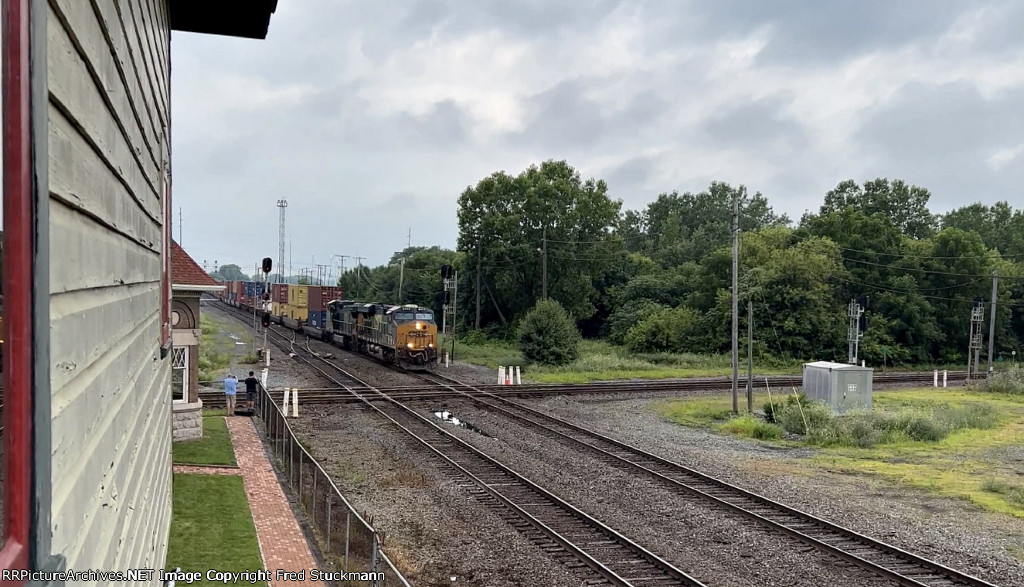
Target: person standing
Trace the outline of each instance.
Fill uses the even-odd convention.
[[[230,416],[234,415],[238,380],[233,374],[229,374],[227,378],[224,381],[224,391],[226,399],[227,409],[227,415]]]
[[[246,392],[247,408],[251,413],[255,410],[254,406],[259,382],[255,377],[253,371],[250,371],[248,377],[244,382],[246,386]]]

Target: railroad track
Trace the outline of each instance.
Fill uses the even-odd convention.
[[[524,423],[564,442],[594,452],[610,464],[657,479],[673,489],[712,503],[907,587],[996,587],[990,583],[866,536],[720,480],[615,439],[445,376],[434,373],[417,375],[422,379],[451,390],[464,392],[463,397],[486,409]]]
[[[363,384],[365,391],[350,389],[349,393],[417,441],[448,465],[447,473],[461,479],[472,495],[555,559],[587,576],[587,585],[642,586],[683,586],[704,587],[700,582],[629,539],[448,432],[426,417],[369,385]],[[317,364],[322,363],[351,380],[360,381],[337,365],[292,343],[298,358],[343,389],[348,386]],[[369,401],[372,394],[382,401]]]

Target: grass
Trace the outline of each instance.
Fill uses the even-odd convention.
[[[788,423],[790,429],[812,428],[811,434],[781,434],[787,423],[780,412],[780,424],[767,423],[756,414],[731,417],[731,397],[726,394],[660,402],[654,409],[675,423],[758,440],[778,445],[812,448],[814,455],[797,460],[797,466],[807,471],[821,469],[848,474],[876,476],[897,484],[967,501],[988,510],[1024,518],[1024,491],[1011,458],[1005,455],[1019,446],[1024,429],[1024,395],[966,390],[922,388],[874,392],[874,411],[826,418],[812,409],[800,417],[801,424]],[[766,402],[767,395],[757,394],[755,411]],[[773,394],[777,408],[780,397]],[[815,425],[822,430],[814,434]]]
[[[172,446],[172,456],[174,464],[214,465],[237,465],[226,422],[223,417],[204,414],[203,419],[203,438],[176,442]]]
[[[248,506],[242,478],[237,476],[175,474],[173,480],[173,512],[167,558],[167,568],[180,567],[183,571],[203,573],[204,579],[193,584],[206,584],[205,572],[210,569],[227,572],[255,571],[264,568],[253,520]]]
[[[578,359],[569,365],[558,367],[528,364],[514,343],[492,340],[466,345],[457,339],[455,349],[455,356],[458,360],[495,369],[499,366],[522,366],[524,377],[534,382],[549,383],[584,383],[593,381],[635,379],[658,379],[706,376],[723,376],[731,373],[731,359],[724,355],[703,355],[684,353],[633,354],[624,347],[615,345],[602,340],[584,340],[580,343]],[[759,368],[756,373],[769,375],[797,373],[801,370],[798,362]],[[451,349],[450,339],[442,349]]]
[[[199,380],[203,382],[213,382],[222,380],[241,346],[237,342],[245,342],[246,353],[238,358],[238,364],[259,362],[255,355],[251,350],[252,330],[240,322],[231,318],[203,314],[200,318],[200,326],[202,337],[199,347]]]

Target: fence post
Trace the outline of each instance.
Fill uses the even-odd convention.
[[[329,554],[331,549],[331,531],[332,527],[331,523],[332,501],[332,495],[330,491],[326,491],[327,503],[327,532],[326,545],[327,553],[324,554]]]
[[[312,486],[311,509],[312,507],[312,522],[315,529],[316,526],[316,511],[315,507],[316,503],[316,495],[317,479],[318,477],[316,468],[314,470],[312,476],[313,477]]]
[[[947,378],[948,372],[947,370],[943,370],[943,388],[947,388]]]
[[[303,470],[304,450],[303,452],[300,444],[299,457],[298,480],[298,487],[297,492],[299,499],[300,505],[302,502]]]
[[[347,572],[349,569],[348,565],[350,533],[351,511],[346,511],[346,522],[345,545],[343,563],[344,567],[343,570]]]
[[[290,395],[289,394],[291,389],[285,386],[284,391],[282,411],[286,417],[288,411],[288,407]]]
[[[370,568],[371,577],[373,577],[371,585],[377,587],[378,583],[376,579],[376,571],[379,545],[378,544],[376,531],[372,536],[372,544]]]
[[[938,370],[934,370],[933,373],[933,387],[938,387]]]

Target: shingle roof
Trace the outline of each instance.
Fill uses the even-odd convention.
[[[211,277],[187,254],[177,242],[172,241],[171,278],[172,283],[176,285],[209,286],[217,286],[221,285]]]

